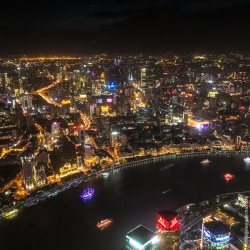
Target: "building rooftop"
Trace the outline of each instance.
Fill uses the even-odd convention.
[[[168,210],[163,210],[156,212],[166,220],[169,222],[178,215],[178,213],[174,211]]]
[[[139,226],[135,228],[129,232],[127,233],[126,237],[127,237],[133,240],[138,243],[142,246],[146,244],[152,240],[153,238],[157,236],[157,235],[150,230],[145,227],[141,225],[139,225]]]
[[[228,227],[221,222],[222,221],[209,221],[204,224],[205,228],[209,231],[214,235],[218,235],[227,234],[229,231]]]

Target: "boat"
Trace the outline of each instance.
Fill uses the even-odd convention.
[[[97,172],[96,175],[98,177],[99,177],[103,174],[101,172]]]
[[[226,181],[229,181],[235,176],[230,174],[226,174],[225,173],[224,178]]]
[[[169,189],[161,192],[164,194],[171,191],[171,189]]]
[[[107,172],[103,172],[102,175],[104,176],[108,176],[110,174]]]
[[[248,163],[250,163],[250,158],[248,157],[243,159],[245,160],[244,161]]]
[[[102,230],[111,224],[113,221],[112,219],[106,219],[104,220],[103,220],[97,223],[97,227],[101,229]]]
[[[167,167],[169,168],[170,167],[174,166],[174,164],[169,164]]]
[[[208,159],[206,159],[200,162],[202,164],[206,164],[210,162]]]
[[[94,194],[94,189],[90,188],[87,188],[87,190],[86,188],[80,196],[82,199],[87,200],[85,199],[90,199]]]
[[[18,210],[16,209],[12,209],[8,211],[3,213],[2,216],[4,218],[6,218],[12,216],[18,212]]]

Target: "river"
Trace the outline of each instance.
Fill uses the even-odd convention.
[[[120,250],[124,249],[126,233],[141,223],[150,229],[155,230],[156,211],[166,209],[174,210],[188,203],[193,203],[212,198],[217,194],[230,192],[250,190],[250,166],[243,161],[243,156],[221,156],[197,157],[185,156],[180,158],[158,162],[148,163],[133,167],[128,167],[115,170],[106,177],[92,177],[89,182],[81,184],[33,206],[24,208],[13,218],[0,220],[0,245],[3,250],[21,249],[32,250],[46,249],[61,250]],[[84,189],[90,187],[96,191],[91,200],[84,202],[79,196]],[[97,222],[107,218],[113,218],[113,223],[102,231],[96,227]],[[223,177],[226,172],[236,176],[227,183]],[[205,157],[212,161],[206,165],[199,164]],[[173,162],[173,167],[166,169],[162,169]],[[169,189],[172,191],[161,193]]]

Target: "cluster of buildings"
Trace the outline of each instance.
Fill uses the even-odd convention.
[[[51,164],[56,174],[70,174],[85,168],[93,168],[104,164],[106,158],[118,164],[136,156],[140,156],[160,153],[202,150],[218,150],[222,149],[233,150],[249,149],[250,137],[250,132],[248,124],[250,119],[250,90],[249,86],[250,68],[250,58],[248,54],[190,55],[175,55],[171,54],[161,55],[115,55],[101,54],[99,55],[76,57],[4,58],[0,59],[0,145],[2,149],[1,159],[2,163],[14,165],[20,163],[20,159],[33,154],[36,155],[45,148],[51,153]]]

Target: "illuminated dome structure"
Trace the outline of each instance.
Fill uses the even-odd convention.
[[[90,188],[88,188],[83,191],[83,192],[80,196],[81,198],[85,200],[86,199],[90,199],[94,194],[94,189]]]

